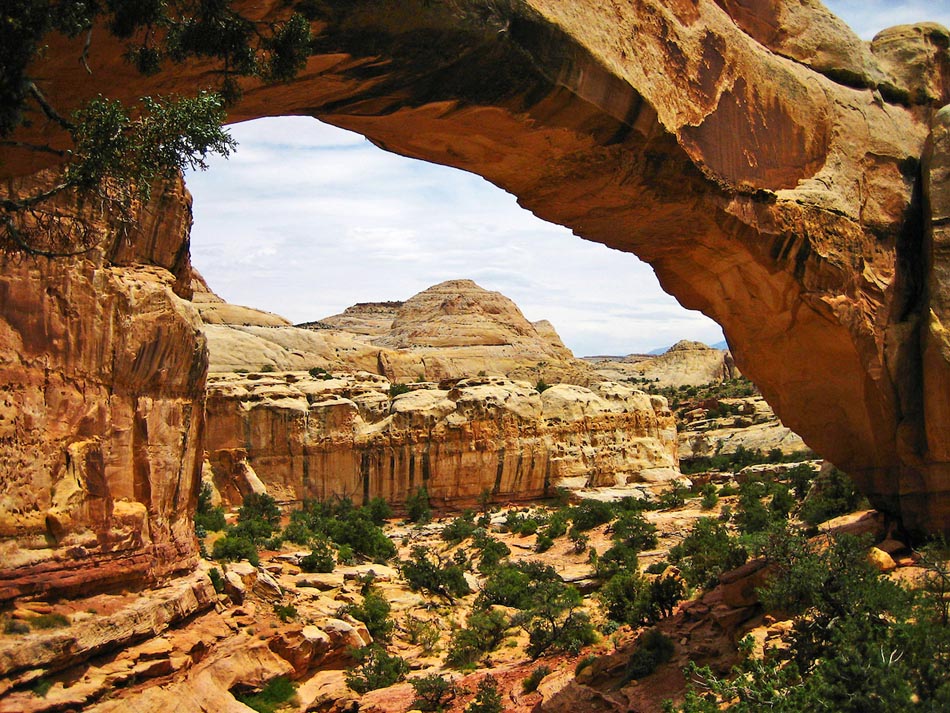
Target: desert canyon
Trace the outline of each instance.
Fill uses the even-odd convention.
[[[4,246],[0,257],[0,605],[11,622],[58,614],[69,628],[0,636],[0,711],[247,711],[237,697],[284,676],[299,682],[300,710],[407,710],[409,688],[352,696],[340,672],[374,637],[345,607],[363,601],[368,573],[406,618],[427,602],[389,565],[358,561],[321,576],[300,571],[301,552],[275,549],[262,567],[233,561],[217,587],[193,522],[203,491],[227,508],[230,526],[246,496],[267,494],[291,509],[306,500],[389,501],[397,516],[423,485],[436,516],[478,507],[517,560],[536,550],[504,518],[531,517],[534,500],[559,497],[596,501],[677,493],[685,463],[769,451],[777,478],[787,472],[782,460],[803,453],[849,475],[873,508],[836,526],[874,536],[886,570],[917,566],[906,543],[950,530],[950,354],[946,246],[950,233],[950,31],[934,23],[892,27],[865,43],[819,3],[806,0],[435,1],[307,3],[312,53],[292,82],[242,81],[243,98],[229,109],[230,122],[272,115],[307,115],[358,132],[385,150],[474,172],[515,195],[522,207],[587,239],[638,255],[652,266],[666,291],[721,323],[730,353],[682,342],[660,358],[575,359],[549,322],[530,323],[510,299],[456,278],[395,302],[361,304],[306,325],[220,300],[190,265],[191,198],[180,177],[164,180],[133,206],[134,222],[120,221],[100,203],[63,195],[31,214],[34,227],[96,236],[90,249],[51,258]],[[735,662],[738,635],[751,632],[759,651],[783,633],[755,598],[765,570],[753,558],[658,624],[679,646],[665,675],[617,684],[639,642],[634,631],[605,643],[586,668],[565,653],[537,690],[514,692],[533,665],[498,652],[511,710],[662,710],[662,698],[683,692],[686,660]],[[47,100],[67,113],[98,93],[104,76],[116,99],[194,91],[212,70],[200,60],[144,77],[125,61],[124,41],[103,30],[84,50],[85,37],[51,36],[32,69]],[[67,145],[57,122],[33,120],[0,147],[4,203],[51,188],[58,181],[53,154]],[[602,553],[613,537],[607,519],[574,543],[557,542],[550,560],[577,591],[599,587],[585,545]],[[702,513],[695,500],[649,516],[662,535],[656,549],[642,552],[644,567],[663,560]],[[388,535],[405,559],[417,543],[431,548],[448,521],[419,529],[399,524]],[[291,12],[286,2],[231,3],[251,19],[276,22]],[[732,474],[696,475],[689,486],[737,487]],[[701,385],[743,383],[743,395],[699,394]],[[436,665],[412,649],[418,671]]]

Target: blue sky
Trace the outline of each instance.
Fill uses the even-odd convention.
[[[511,297],[531,320],[550,319],[575,355],[639,353],[686,338],[713,343],[723,338],[719,326],[699,313],[685,310],[661,290],[650,268],[631,255],[578,239],[567,230],[544,222],[518,207],[513,197],[477,176],[383,152],[359,136],[299,116],[237,124],[230,129],[240,148],[229,160],[214,160],[209,171],[190,174],[186,181],[194,196],[193,261],[215,291],[229,301],[275,312],[299,323],[335,314],[355,302],[404,299],[429,286],[448,279],[466,278]],[[867,40],[884,27],[928,18],[950,26],[950,0],[927,2],[887,2],[883,0],[840,0],[826,4]]]

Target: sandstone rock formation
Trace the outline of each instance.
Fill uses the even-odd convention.
[[[187,300],[190,270],[187,248],[191,199],[179,181],[170,185],[152,211],[143,213],[131,236],[94,206],[56,205],[53,210],[70,211],[103,239],[97,249],[73,257],[53,258],[0,253],[0,602],[20,595],[50,590],[62,593],[147,581],[194,565],[196,552],[191,514],[197,494],[206,356],[200,318]]]
[[[672,346],[666,353],[656,356],[631,355],[620,359],[593,358],[589,360],[604,377],[619,381],[629,379],[652,382],[658,387],[673,387],[709,384],[737,378],[739,373],[729,352],[710,347],[700,342],[683,340]]]
[[[486,491],[499,500],[524,500],[544,496],[568,478],[592,486],[620,485],[678,473],[675,424],[664,399],[611,383],[602,383],[590,388],[560,384],[539,393],[533,386],[496,377],[479,377],[441,385],[416,383],[410,392],[390,398],[386,379],[370,374],[357,374],[324,381],[299,372],[275,375],[213,375],[209,378],[207,408],[207,446],[216,484],[225,499],[238,504],[252,472],[273,496],[284,501],[347,495],[359,503],[379,495],[400,506],[419,487],[425,485],[434,506],[473,506]]]
[[[950,510],[949,420],[942,417],[949,370],[941,252],[948,194],[946,114],[936,111],[950,100],[948,31],[936,25],[895,28],[866,46],[816,4],[784,0],[743,3],[726,0],[622,0],[616,4],[540,0],[377,3],[360,0],[314,4],[315,53],[293,84],[262,86],[249,82],[231,119],[307,113],[366,135],[389,150],[477,172],[517,196],[524,207],[589,239],[637,254],[653,266],[667,291],[722,323],[739,368],[756,382],[781,418],[817,451],[852,474],[878,506],[917,529],[946,529]],[[48,262],[4,256],[3,367],[13,369],[4,397],[4,465],[3,532],[47,553],[27,562],[49,561],[44,513],[53,510],[51,535],[60,541],[77,530],[53,509],[51,487],[70,464],[82,463],[91,476],[76,490],[93,515],[77,514],[72,522],[94,522],[107,535],[116,504],[126,498],[135,518],[147,518],[149,546],[171,548],[160,563],[183,563],[200,399],[202,338],[172,291],[178,271],[113,269],[108,259],[91,256]],[[125,63],[123,43],[100,31],[88,53],[83,38],[53,38],[34,71],[47,98],[65,115],[108,85],[111,95],[124,100],[202,86],[208,68],[196,62],[146,79]],[[54,161],[53,154],[5,147],[0,178],[26,177]],[[63,147],[55,122],[34,121],[15,135],[17,142]],[[286,12],[284,2],[235,3],[256,20]],[[163,242],[154,234],[133,248],[106,249],[133,262]],[[181,263],[187,253],[177,249],[147,262],[158,267]],[[81,556],[112,546],[83,540]],[[112,315],[123,327],[109,332]]]
[[[199,285],[195,292],[198,309],[207,325],[211,371],[254,371],[264,368],[302,370],[317,367],[336,372],[363,371],[375,372],[395,381],[456,379],[485,372],[533,382],[587,384],[598,379],[592,370],[565,347],[550,322],[530,323],[512,301],[499,293],[487,291],[470,280],[452,280],[433,286],[406,301],[355,305],[341,314],[295,327],[273,314],[228,304]]]
[[[778,421],[768,404],[759,397],[721,400],[737,413],[722,417],[709,418],[706,409],[697,409],[697,413],[687,414],[686,422],[678,426],[678,448],[681,459],[686,460],[697,457],[709,457],[720,453],[727,455],[735,453],[739,447],[752,451],[758,450],[765,454],[776,449],[787,455],[804,452],[808,449],[800,437]]]

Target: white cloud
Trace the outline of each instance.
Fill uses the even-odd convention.
[[[891,0],[825,0],[825,5],[853,28],[858,35],[867,40],[871,39],[881,30],[895,25],[931,21],[950,27],[950,4],[943,0],[906,0],[902,2]]]

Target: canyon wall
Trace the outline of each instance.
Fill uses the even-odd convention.
[[[948,285],[943,266],[948,193],[946,104],[950,99],[950,33],[936,25],[893,28],[864,44],[818,4],[789,1],[635,0],[559,2],[552,0],[409,0],[399,3],[333,0],[313,4],[314,54],[294,83],[265,86],[249,81],[231,119],[305,113],[363,134],[386,149],[478,173],[517,196],[522,206],[589,239],[637,254],[652,265],[665,289],[722,324],[739,369],[757,383],[779,417],[815,450],[849,472],[877,505],[915,530],[950,530],[950,421],[945,417],[950,351],[944,316]],[[2,258],[2,478],[3,596],[69,579],[80,568],[91,580],[153,575],[188,563],[192,550],[189,516],[200,423],[203,341],[190,308],[180,302],[185,243],[158,235],[181,236],[182,218],[162,213],[176,203],[174,190],[151,207],[142,225],[174,222],[127,245],[118,233],[91,254],[50,260],[7,251]],[[125,45],[103,30],[86,49],[85,38],[53,38],[33,72],[48,100],[64,115],[103,90],[131,103],[144,94],[186,93],[215,81],[214,70],[198,62],[144,78],[124,61]],[[5,145],[0,172],[8,196],[17,180],[52,164],[52,154]],[[13,137],[18,142],[66,148],[55,122],[33,121]],[[266,21],[287,12],[286,2],[235,2],[255,19]]]
[[[142,211],[131,233],[92,204],[78,205],[61,202],[51,209],[75,216],[100,239],[96,249],[70,257],[30,256],[9,251],[0,253],[0,588],[0,601],[25,594],[53,591],[67,593],[147,582],[194,565],[196,552],[191,516],[197,493],[206,355],[200,320],[188,301],[190,198],[179,180],[166,187],[150,211]],[[31,179],[25,186],[12,181],[6,185],[12,194],[44,184]]]
[[[488,492],[494,501],[524,500],[553,495],[557,486],[617,486],[678,476],[675,425],[665,399],[606,382],[590,388],[559,384],[540,393],[531,385],[496,377],[476,377],[449,384],[413,384],[410,391],[391,398],[387,379],[363,372],[323,381],[300,371],[285,374],[212,375],[208,381],[207,414],[208,455],[216,484],[226,500],[239,504],[242,495],[262,483],[269,494],[284,501],[347,496],[359,503],[382,496],[399,507],[418,488],[425,485],[434,506],[472,507]]]

